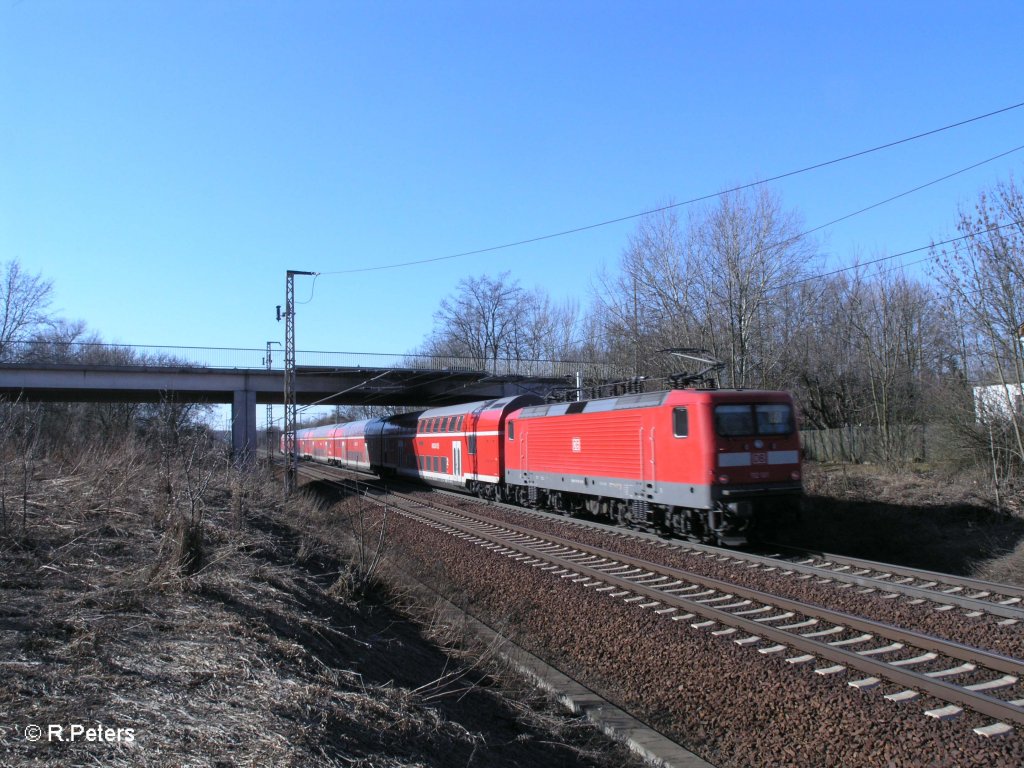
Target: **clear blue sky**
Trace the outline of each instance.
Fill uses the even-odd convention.
[[[53,280],[57,311],[120,343],[252,347],[284,338],[273,308],[283,302],[285,269],[338,272],[438,257],[579,227],[772,176],[886,143],[1024,101],[1024,2],[1000,2],[286,2],[111,0],[0,0],[0,261],[13,259]],[[421,344],[440,300],[467,274],[511,272],[525,287],[545,286],[555,298],[587,301],[599,266],[615,266],[635,221],[516,248],[407,268],[320,277],[310,302],[297,307],[299,349],[405,352]],[[787,206],[799,210],[811,228],[1024,143],[1024,107],[950,131],[772,184]],[[915,248],[952,233],[958,206],[972,203],[980,190],[1024,167],[1023,151],[828,229],[821,248],[830,266]],[[307,300],[312,281],[299,280],[297,298]]]

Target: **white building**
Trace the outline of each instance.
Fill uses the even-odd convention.
[[[1019,415],[1024,414],[1024,387],[1020,384],[994,384],[973,387],[973,396],[977,421],[984,422],[992,418],[1010,418],[1015,414]]]

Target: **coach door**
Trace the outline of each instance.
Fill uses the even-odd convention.
[[[463,475],[462,468],[462,448],[461,441],[457,439],[453,441],[452,468],[452,473],[457,480],[461,480]]]

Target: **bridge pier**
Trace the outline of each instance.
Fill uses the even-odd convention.
[[[245,464],[250,462],[255,456],[257,448],[256,392],[251,390],[234,390],[232,400],[231,416],[232,434],[232,455],[236,464]]]

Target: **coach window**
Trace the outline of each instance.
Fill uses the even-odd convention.
[[[688,412],[686,407],[676,407],[673,412],[673,432],[675,437],[680,438],[688,437]]]
[[[515,440],[514,435],[515,431],[514,426],[514,421],[509,421],[507,425],[507,430],[508,440]]]

